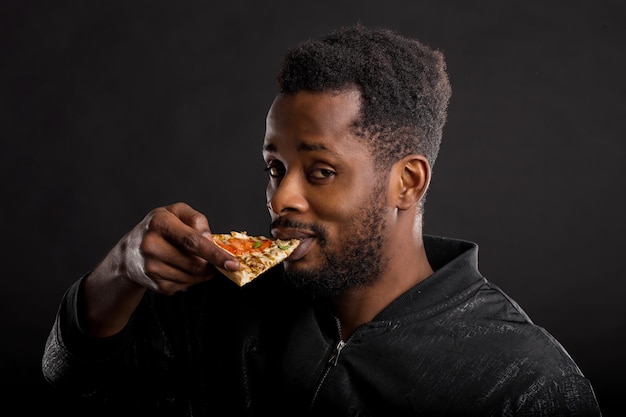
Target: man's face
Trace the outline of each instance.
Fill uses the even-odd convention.
[[[294,95],[279,95],[268,112],[263,154],[270,177],[266,194],[272,222],[272,234],[278,238],[299,238],[304,240],[284,264],[287,278],[295,286],[323,296],[335,295],[346,289],[361,286],[378,278],[385,264],[384,249],[386,232],[386,173],[377,171],[368,148],[361,140],[353,135],[351,125],[360,112],[360,95],[356,90],[334,94],[302,91]]]

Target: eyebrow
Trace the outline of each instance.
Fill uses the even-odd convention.
[[[298,151],[311,152],[323,152],[331,154],[336,154],[336,152],[326,147],[325,145],[316,143],[311,143],[299,142],[297,149]],[[270,143],[263,146],[263,151],[273,153],[279,151],[274,143]]]

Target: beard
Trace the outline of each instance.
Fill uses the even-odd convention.
[[[386,207],[384,203],[385,193],[375,189],[367,201],[371,204],[365,206],[352,217],[345,232],[336,242],[329,243],[326,230],[319,225],[294,222],[279,218],[272,224],[311,230],[315,232],[321,253],[325,261],[317,267],[301,270],[285,271],[285,281],[295,288],[313,296],[332,297],[350,289],[362,287],[372,283],[379,279],[387,264],[382,252],[386,242]]]

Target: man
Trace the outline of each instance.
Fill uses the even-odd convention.
[[[208,219],[183,202],[153,210],[111,250],[101,263],[66,292],[43,357],[43,373],[55,387],[87,398],[94,409],[134,415],[361,415],[600,416],[592,387],[562,346],[542,328],[535,326],[518,305],[481,276],[477,268],[477,246],[470,242],[422,235],[423,205],[442,135],[450,92],[442,53],[388,30],[370,30],[359,25],[338,30],[319,40],[305,42],[288,53],[278,78],[279,91],[268,112],[263,152],[268,174],[267,201],[274,238],[300,238],[301,244],[286,262],[240,288],[218,273],[215,266],[238,270],[238,262],[213,244]]]

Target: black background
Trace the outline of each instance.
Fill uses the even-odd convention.
[[[369,26],[386,26],[420,39],[446,53],[453,90],[449,119],[426,207],[425,232],[474,240],[481,246],[481,272],[517,300],[536,322],[558,337],[592,382],[605,415],[616,415],[624,388],[626,315],[624,273],[620,266],[626,249],[622,239],[625,231],[626,6],[621,0],[514,1],[315,1],[215,2],[195,0],[21,1],[0,1],[0,120],[2,193],[1,216],[2,249],[0,375],[3,403],[19,402],[27,412],[52,399],[40,373],[41,353],[63,291],[97,262],[115,242],[153,207],[183,200],[208,215],[214,231],[241,229],[266,234],[268,219],[264,198],[265,176],[260,154],[265,114],[275,92],[274,78],[284,51],[297,42],[358,21]]]

